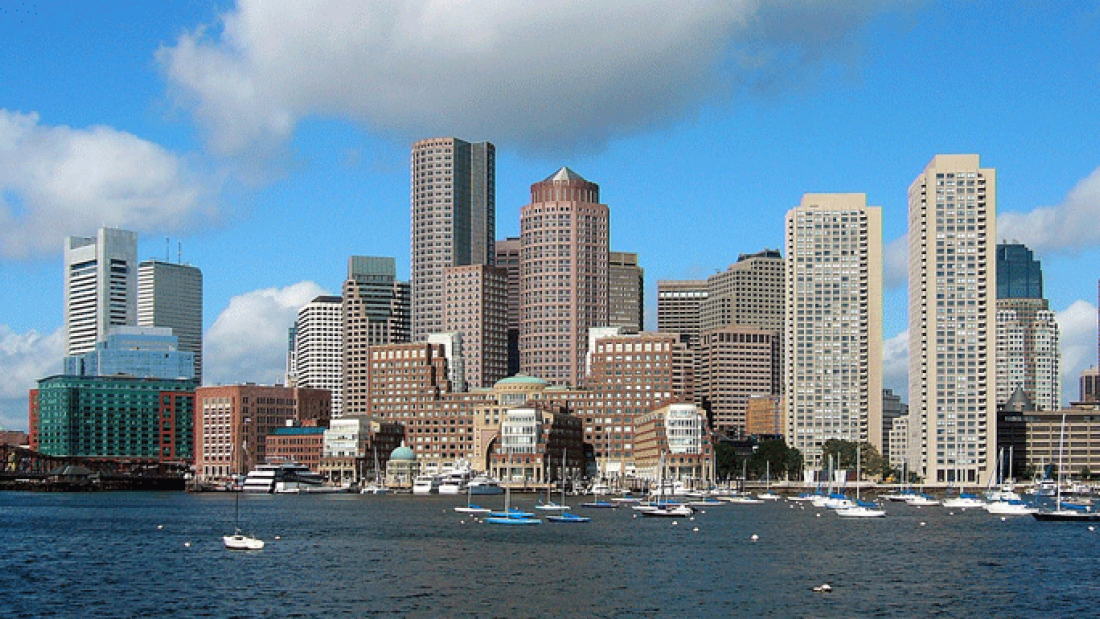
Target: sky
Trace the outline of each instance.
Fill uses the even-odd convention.
[[[205,384],[282,381],[287,331],[299,308],[320,293],[338,293],[350,255],[395,256],[400,278],[409,273],[409,152],[414,141],[442,135],[495,143],[497,150],[497,237],[516,236],[530,186],[566,165],[598,185],[611,213],[611,249],[637,253],[645,271],[647,327],[655,330],[657,281],[704,278],[729,266],[739,254],[783,247],[785,214],[808,192],[862,193],[883,210],[886,280],[883,327],[885,384],[907,399],[906,223],[908,186],[936,153],[975,153],[997,173],[998,238],[1026,243],[1043,263],[1045,291],[1062,329],[1063,401],[1077,398],[1077,375],[1097,361],[1097,297],[1100,255],[1100,0],[1047,3],[1009,0],[899,1],[573,1],[213,0],[130,3],[89,1],[84,3],[12,2],[0,5],[0,343],[0,427],[27,429],[27,393],[36,380],[59,372],[63,348],[63,240],[109,226],[139,233],[139,259],[181,260],[204,271]]]

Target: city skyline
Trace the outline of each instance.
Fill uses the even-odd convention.
[[[646,278],[646,328],[655,329],[657,280],[705,279],[747,253],[783,246],[783,216],[807,192],[858,192],[883,209],[885,386],[904,394],[907,362],[905,261],[906,187],[935,154],[974,153],[998,173],[998,241],[1022,241],[1043,261],[1047,296],[1062,328],[1062,401],[1075,398],[1079,370],[1096,362],[1096,281],[1100,274],[1098,102],[1079,93],[1096,92],[1099,71],[1080,60],[1098,57],[1100,11],[1089,2],[1047,8],[1023,3],[821,6],[805,11],[746,3],[705,3],[672,19],[659,7],[584,7],[585,19],[569,20],[570,7],[557,7],[552,24],[538,6],[464,16],[465,27],[486,37],[467,41],[448,35],[448,8],[434,16],[412,4],[396,25],[379,19],[387,4],[334,5],[324,21],[295,13],[297,7],[244,2],[216,7],[174,2],[147,7],[48,7],[4,14],[10,62],[0,69],[0,144],[0,219],[0,427],[25,428],[27,389],[59,367],[63,349],[63,237],[90,237],[101,225],[138,232],[138,258],[190,263],[203,271],[206,384],[282,379],[287,330],[300,307],[321,294],[338,294],[351,255],[393,256],[401,280],[409,281],[409,149],[416,140],[448,136],[496,144],[496,239],[516,236],[529,187],[565,165],[601,185],[601,200],[612,208],[610,251],[637,253]],[[328,37],[325,68],[277,59],[316,57],[293,46],[316,44],[333,18],[378,25]],[[395,89],[385,69],[399,69],[396,83],[441,84],[435,99],[424,89]],[[413,50],[394,67],[376,64],[392,46]],[[563,44],[554,48],[522,45],[534,31]],[[429,42],[402,40],[410,30],[427,32]]]

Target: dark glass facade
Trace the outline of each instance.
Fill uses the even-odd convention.
[[[1015,299],[1026,298],[1039,299],[1043,298],[1043,282],[1040,262],[1033,257],[1033,252],[1022,244],[997,244],[996,252],[997,299]]]

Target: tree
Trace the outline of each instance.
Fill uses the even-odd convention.
[[[770,472],[771,479],[789,479],[800,474],[802,466],[802,460],[801,453],[796,449],[791,448],[781,439],[765,440],[758,444],[749,462],[750,476],[761,480]]]
[[[829,439],[823,445],[823,459],[832,456],[834,468],[845,469],[855,469],[857,464],[857,447],[859,451],[860,464],[865,475],[875,477],[884,478],[890,476],[892,470],[886,460],[871,443],[859,443],[837,439]]]

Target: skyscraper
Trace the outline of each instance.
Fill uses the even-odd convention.
[[[459,388],[488,388],[507,375],[507,274],[504,269],[483,265],[469,265],[445,269],[443,331],[461,333],[461,353],[464,363],[464,381],[451,381]]]
[[[556,383],[578,385],[584,381],[589,328],[608,325],[608,306],[609,209],[599,202],[599,187],[564,166],[552,176],[531,186],[531,203],[521,208],[520,222],[522,243],[521,274],[522,289],[520,347],[522,372]]]
[[[704,280],[659,280],[658,284],[657,303],[657,314],[658,332],[679,334],[686,345],[692,349],[697,348],[702,330],[702,308],[709,294],[708,282]]]
[[[492,265],[495,258],[495,148],[491,143],[483,142],[471,144],[455,138],[434,138],[417,142],[413,145],[411,159],[411,289],[412,339],[420,342],[430,333],[443,331],[442,301],[444,269],[448,267],[476,264]]]
[[[519,237],[510,237],[496,242],[496,266],[505,269],[507,276],[507,320],[508,358],[507,375],[511,376],[519,373],[520,368],[519,349],[519,338],[521,303],[521,282],[520,257],[521,241]]]
[[[754,326],[775,331],[782,334],[784,321],[785,262],[778,250],[766,249],[755,253],[739,255],[738,260],[725,271],[710,276],[707,280],[708,294],[701,306],[700,328],[703,333],[732,325]]]
[[[910,467],[929,482],[985,483],[995,471],[996,403],[995,297],[996,170],[980,167],[978,155],[936,155],[909,187],[909,368],[910,428],[921,434],[919,445],[912,445]]]
[[[293,385],[297,387],[329,390],[331,394],[331,416],[338,419],[343,413],[343,315],[342,296],[318,296],[299,310],[294,328]]]
[[[134,232],[101,227],[95,238],[69,237],[65,241],[64,311],[66,355],[72,356],[93,350],[97,341],[104,339],[109,328],[115,326],[136,326],[137,268],[137,237]]]
[[[832,439],[870,443],[883,451],[882,420],[882,310],[883,270],[881,208],[867,206],[865,194],[804,194],[800,205],[786,213],[786,302],[785,365],[788,436],[791,446],[801,450],[807,462],[821,467],[824,442]]]
[[[609,282],[609,327],[622,327],[623,333],[634,334],[644,331],[644,270],[638,265],[638,253],[610,252],[608,276]]]
[[[201,385],[202,380],[203,324],[203,283],[202,272],[195,266],[150,260],[140,262],[138,267],[137,284],[137,325],[144,327],[168,327],[178,339],[180,351],[193,353],[194,358],[195,381]]]
[[[997,379],[996,404],[1006,404],[1017,388],[1021,388],[1037,410],[1058,410],[1061,404],[1060,377],[1060,332],[1056,318],[1043,294],[1041,264],[1023,244],[997,244],[996,356]]]
[[[352,256],[349,260],[348,277],[343,286],[342,320],[343,338],[343,416],[367,414],[369,405],[368,370],[370,347],[379,345],[409,342],[409,284],[396,280],[395,259],[387,257]]]

